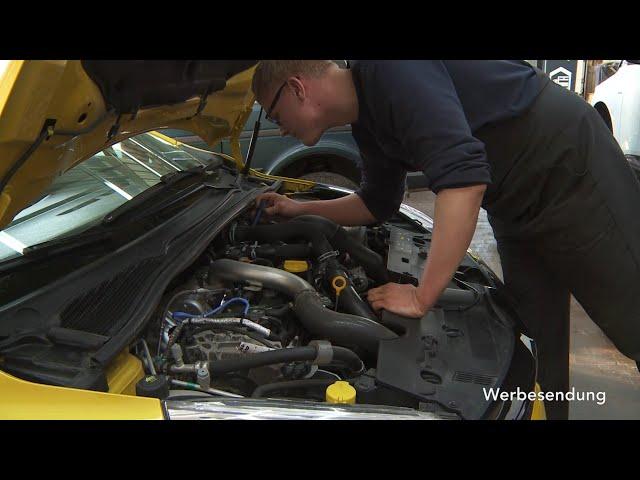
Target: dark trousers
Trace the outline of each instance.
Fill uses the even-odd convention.
[[[640,360],[640,185],[611,133],[596,111],[579,97],[551,83],[540,95],[531,110],[520,119],[480,131],[478,137],[484,140],[490,162],[497,162],[498,183],[488,195],[486,208],[493,228],[503,269],[505,285],[516,301],[519,314],[536,342],[538,351],[538,380],[544,392],[565,392],[569,390],[569,304],[571,293],[594,321],[622,353],[636,361]],[[568,419],[568,402],[545,402],[548,419]],[[514,167],[501,168],[514,159]]]

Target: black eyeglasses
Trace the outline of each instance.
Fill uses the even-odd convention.
[[[271,114],[276,106],[279,99],[281,95],[283,88],[287,85],[287,81],[284,81],[277,91],[271,104],[265,116],[265,118],[269,121],[274,123],[280,127],[280,123],[271,116]]]

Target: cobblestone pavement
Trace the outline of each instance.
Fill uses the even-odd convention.
[[[605,392],[605,402],[599,406],[597,401],[570,402],[570,419],[640,419],[640,374],[636,368],[635,363],[620,353],[602,332],[591,320],[572,296],[571,305],[570,378],[571,386],[578,392]],[[494,238],[484,210],[481,210],[475,233],[470,248],[481,257],[502,280],[502,270]],[[408,193],[404,202],[426,213],[433,217],[435,195],[428,190]]]

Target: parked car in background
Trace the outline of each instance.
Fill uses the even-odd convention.
[[[316,145],[308,147],[294,137],[282,137],[277,125],[267,120],[261,114],[260,119],[261,124],[251,166],[267,174],[306,179],[355,190],[359,186],[361,175],[361,162],[359,149],[352,135],[350,126],[332,128],[325,133]],[[158,130],[163,134],[178,140],[184,144],[203,149],[228,154],[232,153],[227,140],[212,148],[199,137],[188,131],[171,129]],[[256,102],[240,137],[243,158],[246,158],[256,121],[260,114],[260,105]],[[407,176],[407,189],[426,189],[426,179],[421,172],[409,172]],[[342,68],[346,68],[346,60],[333,60]]]
[[[251,165],[262,172],[273,175],[306,179],[356,190],[360,181],[360,151],[352,136],[350,126],[332,128],[325,133],[316,145],[308,147],[294,137],[282,137],[276,124],[265,119],[263,114],[260,118],[261,125]],[[188,131],[172,129],[158,130],[163,134],[179,141],[185,145],[231,155],[231,149],[228,140],[221,141],[215,148],[211,148],[199,137]],[[244,159],[247,155],[255,124],[260,112],[260,105],[256,102],[239,138]],[[407,189],[427,189],[425,176],[420,172],[409,172],[407,176]]]
[[[622,60],[615,74],[614,74],[596,86],[591,103],[600,114],[618,142],[628,160],[636,172],[640,172],[640,60]]]
[[[311,147],[307,147],[294,137],[282,137],[277,125],[265,119],[264,112],[260,120],[261,125],[252,160],[251,166],[267,174],[297,178],[302,178],[354,189],[360,184],[360,153],[349,126],[333,128],[326,132],[317,144]],[[188,131],[164,129],[160,132],[185,144],[195,147],[227,154],[232,154],[228,139],[221,142],[213,149],[199,137]],[[260,112],[260,105],[256,102],[240,136],[240,140],[243,158],[246,158],[255,124]]]
[[[333,128],[326,132],[318,143],[311,147],[307,147],[294,137],[281,137],[279,127],[265,118],[264,114],[260,115],[261,106],[256,102],[240,136],[240,141],[243,158],[246,158],[256,122],[259,117],[261,124],[251,166],[267,174],[312,180],[352,189],[356,189],[360,181],[360,154],[359,149],[351,134],[350,126]],[[217,147],[212,148],[199,137],[188,131],[175,130],[160,130],[160,132],[187,145],[207,150],[213,150],[220,153],[231,154],[231,149],[228,140],[222,141]],[[340,68],[347,68],[346,60],[333,60]]]

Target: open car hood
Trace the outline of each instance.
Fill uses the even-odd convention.
[[[22,210],[37,201],[56,177],[77,164],[115,143],[143,132],[163,128],[173,128],[192,131],[212,146],[222,138],[231,137],[234,156],[239,165],[243,162],[237,139],[250,112],[255,99],[251,90],[251,81],[256,60],[171,61],[91,61],[19,60],[15,61],[0,61],[0,228],[4,227]]]

